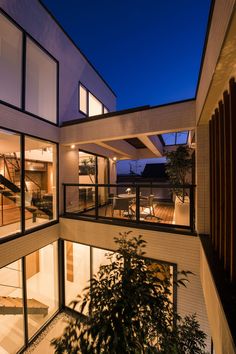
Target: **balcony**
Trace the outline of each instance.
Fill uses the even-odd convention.
[[[168,184],[159,184],[155,183],[141,184],[67,184],[63,184],[64,192],[64,210],[63,215],[64,217],[118,224],[159,229],[166,229],[174,231],[184,231],[190,233],[195,233],[194,214],[194,190],[195,186],[191,185],[171,186]]]

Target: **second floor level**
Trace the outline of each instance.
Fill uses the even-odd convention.
[[[0,42],[1,46],[0,55],[0,102],[14,107],[22,111],[55,124],[59,124],[66,121],[105,113],[116,110],[116,95],[93,66],[47,10],[38,0],[29,1],[23,0],[19,5],[18,1],[1,1],[0,14]]]

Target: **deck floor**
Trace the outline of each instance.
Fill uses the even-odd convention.
[[[144,221],[157,223],[172,224],[174,223],[174,207],[172,204],[164,203],[158,203],[154,208],[154,212],[155,216],[151,216],[148,208],[140,208],[140,221]],[[114,210],[112,214],[112,205],[106,206],[100,206],[98,212],[99,217],[115,218],[127,220],[135,220],[136,216],[135,215],[135,206],[132,206],[132,211],[128,216],[128,212],[122,212],[124,211]],[[94,208],[80,213],[78,214],[84,216],[88,215],[90,216],[95,215],[95,210]]]

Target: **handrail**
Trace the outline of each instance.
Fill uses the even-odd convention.
[[[88,187],[124,187],[128,186],[139,187],[147,187],[166,188],[171,188],[169,189],[178,188],[188,188],[195,187],[197,186],[192,184],[178,185],[165,184],[153,183],[136,184],[134,183],[120,183],[114,184],[116,183],[110,184],[101,184],[97,183],[93,184],[89,183],[62,183],[63,186],[69,186]]]
[[[97,220],[124,220],[116,216],[106,216],[107,210],[106,205],[109,205],[109,200],[108,195],[110,192],[111,188],[115,188],[117,193],[125,188],[129,188],[133,189],[131,194],[135,194],[133,201],[133,205],[134,207],[132,216],[127,221],[131,224],[142,225],[146,224],[161,227],[163,226],[172,229],[187,229],[194,233],[195,231],[195,223],[194,192],[196,185],[191,184],[179,185],[172,185],[169,183],[160,183],[151,182],[147,183],[100,183],[62,183],[64,198],[63,202],[64,206],[64,215],[75,218],[81,218],[85,217]],[[161,208],[161,203],[170,203],[166,205],[172,206],[173,210],[168,210],[165,205],[162,212],[167,213],[174,213],[170,222],[168,214],[166,219],[151,213],[151,210],[149,206],[150,213],[144,217],[142,212],[144,211],[142,205],[140,206],[140,200],[143,196],[140,194],[144,191],[141,189],[150,189],[150,195],[154,194],[157,210]],[[189,198],[189,206],[186,212],[186,206],[184,221],[179,223],[181,212],[178,203],[177,205],[172,197],[174,192],[179,189],[184,189]],[[78,192],[83,189],[91,189],[92,194],[90,195],[80,196],[75,193],[70,194],[69,189],[73,186]],[[108,192],[107,196],[102,201],[102,205],[100,202],[100,192],[101,188],[107,188]],[[158,195],[160,189],[169,191],[168,195],[162,194]],[[175,213],[177,209],[179,210],[178,215],[178,222],[176,223],[177,218]],[[105,207],[105,216],[101,208]],[[69,201],[66,197],[73,198]]]
[[[41,186],[30,177],[29,175],[25,174],[26,179],[27,178],[38,187],[38,188],[41,192]]]
[[[13,288],[18,289],[22,289],[22,287],[18,286],[8,285],[0,283],[0,286]]]

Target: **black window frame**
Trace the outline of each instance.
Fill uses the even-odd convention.
[[[102,101],[92,92],[80,81],[78,83],[78,110],[82,115],[86,117],[90,117],[89,112],[89,94],[90,94],[96,98],[102,106],[102,113],[100,114],[105,114],[109,113],[110,112],[106,105],[104,105]],[[86,90],[86,112],[85,112],[80,109],[80,87],[81,87]],[[105,108],[108,111],[105,113],[104,111]],[[94,116],[90,116],[92,117],[96,116],[95,114]],[[100,115],[99,113],[98,115]]]
[[[4,243],[32,233],[33,232],[40,230],[59,223],[59,143],[51,140],[42,138],[38,136],[33,135],[20,132],[15,130],[0,126],[0,130],[7,131],[14,133],[18,135],[20,139],[20,146],[21,168],[20,174],[21,176],[21,201],[20,210],[21,214],[20,221],[20,231],[15,233],[0,237],[0,245]],[[25,137],[34,138],[40,140],[47,141],[51,143],[55,144],[56,148],[56,189],[56,206],[57,204],[56,213],[56,217],[55,219],[28,229],[25,228],[25,191],[23,187],[25,180],[25,141]]]
[[[42,121],[50,124],[55,126],[59,126],[59,61],[46,49],[34,38],[2,9],[0,9],[0,13],[18,29],[22,32],[22,56],[20,66],[21,64],[21,90],[20,94],[21,98],[21,102],[20,107],[0,99],[0,104],[3,104],[11,108],[13,108],[21,112],[25,113]],[[25,109],[26,95],[26,53],[27,37],[31,40],[47,55],[56,63],[56,122],[53,122],[44,117],[39,116]]]

